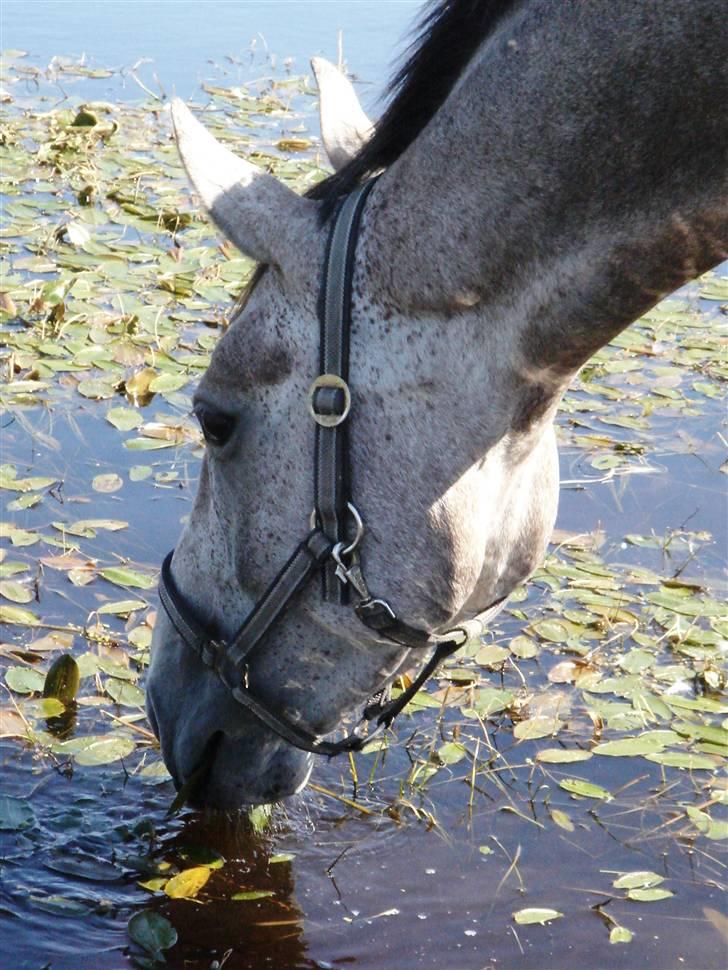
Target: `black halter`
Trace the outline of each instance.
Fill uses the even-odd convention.
[[[465,622],[443,635],[430,634],[401,622],[387,601],[369,594],[359,561],[359,545],[366,530],[350,496],[346,421],[352,404],[348,381],[351,287],[359,222],[373,179],[349,195],[338,208],[329,236],[320,299],[320,372],[309,391],[309,409],[316,426],[315,459],[315,503],[310,530],[230,641],[216,639],[200,624],[175,584],[171,568],[173,551],[168,554],[161,569],[159,592],[162,605],[182,640],[214,671],[231,692],[234,698],[263,724],[294,746],[309,752],[331,756],[358,749],[392,722],[443,660],[484,629],[485,624],[500,610],[506,600],[499,600],[473,620]],[[382,637],[409,649],[432,649],[431,656],[411,685],[393,701],[385,702],[382,692],[364,709],[363,720],[375,720],[376,728],[363,737],[355,731],[336,743],[324,740],[262,703],[249,689],[249,675],[262,639],[295,594],[318,571],[322,576],[324,599],[346,604],[353,593],[353,608],[362,623]]]

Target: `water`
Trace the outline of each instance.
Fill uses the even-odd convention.
[[[140,65],[137,75],[156,91],[155,73],[164,89],[186,99],[198,93],[199,81],[214,74],[213,65],[222,65],[231,83],[249,75],[250,64],[261,54],[270,55],[270,67],[281,68],[285,61],[295,72],[307,72],[309,57],[320,54],[337,63],[340,31],[343,53],[350,69],[362,80],[361,97],[367,109],[375,109],[394,59],[403,50],[409,31],[423,5],[422,0],[349,0],[337,3],[324,0],[209,0],[106,0],[96,3],[85,0],[33,0],[4,0],[0,18],[2,26],[2,47],[27,50],[36,63],[46,65],[55,55],[76,56],[86,54],[90,62],[109,67],[130,67],[143,58],[149,62]],[[126,97],[138,97],[141,89],[130,79],[126,86]]]
[[[169,918],[180,938],[166,965],[203,970],[217,961],[229,970],[344,968],[601,968],[714,970],[723,963],[724,841],[703,835],[695,825],[722,818],[720,781],[713,769],[673,770],[641,758],[596,757],[579,764],[540,764],[535,757],[544,746],[584,749],[642,728],[619,726],[638,706],[635,688],[622,681],[613,692],[598,694],[548,676],[579,653],[529,633],[536,656],[487,668],[458,658],[451,676],[434,684],[438,705],[403,717],[386,753],[357,755],[355,777],[347,760],[317,764],[312,788],[276,811],[271,828],[255,832],[243,823],[186,811],[170,819],[171,784],[146,770],[160,762],[135,705],[111,703],[108,685],[139,674],[129,655],[143,657],[144,607],[94,626],[97,608],[135,596],[155,607],[153,591],[69,582],[67,571],[38,563],[60,553],[52,523],[92,517],[125,520],[129,527],[80,541],[84,559],[106,567],[123,560],[151,575],[176,538],[195,491],[199,452],[188,438],[167,451],[134,452],[103,417],[124,398],[87,400],[74,387],[83,372],[55,375],[43,403],[27,400],[3,414],[3,463],[14,463],[20,475],[49,475],[64,483],[35,507],[8,513],[7,518],[44,540],[28,547],[2,542],[5,560],[29,564],[41,598],[28,604],[47,624],[88,626],[68,647],[76,657],[101,664],[83,682],[72,725],[39,715],[19,692],[0,696],[1,793],[28,799],[36,820],[26,831],[0,831],[0,951],[4,970],[124,969],[143,956],[127,932],[131,915],[150,910]],[[721,369],[717,340],[721,301],[706,298],[708,284],[693,284],[681,295],[676,324],[660,316],[629,331],[620,349],[601,356],[590,382],[575,382],[559,419],[563,489],[558,528],[587,535],[599,554],[590,574],[613,585],[669,681],[640,674],[651,692],[696,703],[668,720],[703,726],[702,702],[719,731],[718,697],[699,680],[711,666],[711,644],[683,643],[660,627],[644,572],[720,592],[728,534],[724,498]],[[418,4],[371,3],[23,4],[9,0],[3,8],[3,46],[30,50],[30,62],[45,66],[54,55],[88,55],[90,64],[129,66],[142,56],[155,59],[138,70],[145,84],[198,98],[201,78],[227,85],[273,72],[303,71],[314,51],[336,59],[336,25],[344,28],[344,51],[369,105],[375,101],[397,40]],[[493,631],[494,643],[506,648],[535,621],[568,618],[587,626],[580,643],[602,659],[605,675],[625,678],[620,661],[637,647],[632,621],[618,616],[601,640],[590,639],[601,616],[590,607],[584,575],[572,585],[557,573],[582,561],[560,554],[514,606]],[[144,883],[190,866],[195,847],[223,856],[197,902],[171,898]],[[139,741],[132,755],[99,767],[75,761],[57,739],[110,734],[126,718],[119,735]],[[20,626],[3,627],[2,666],[46,668],[56,652],[37,643],[46,631]],[[94,81],[59,79],[71,97],[146,99],[128,74]],[[523,707],[480,722],[466,714],[469,692],[490,687],[512,690]],[[613,885],[619,873],[652,869],[673,895],[654,903],[631,900]],[[189,384],[178,394],[158,395],[140,410],[145,419],[187,420]],[[211,330],[196,322],[199,310],[183,323],[159,323],[162,342],[173,337],[199,352]],[[556,710],[562,723],[552,739],[520,740],[513,733],[524,719]],[[604,787],[612,798],[572,797],[559,783],[576,776]],[[512,913],[536,905],[564,914],[545,925],[517,925]],[[130,301],[134,281],[102,277],[93,282]],[[16,704],[33,725],[39,744],[19,743]],[[94,476],[116,473],[123,482],[116,492],[93,491]],[[169,246],[151,228],[124,230],[145,245]],[[442,765],[447,743],[464,743],[469,757]],[[614,923],[635,932],[631,944],[609,944]],[[628,426],[649,402],[653,410],[643,430]],[[693,618],[707,636],[720,626],[718,617]],[[643,712],[646,728],[665,729],[667,722]],[[160,297],[147,278],[139,276],[146,300]],[[150,466],[150,476],[133,481],[131,468]],[[52,101],[60,95],[57,84],[44,81]],[[625,421],[615,429],[601,419],[612,415]],[[309,97],[305,121],[315,130]]]

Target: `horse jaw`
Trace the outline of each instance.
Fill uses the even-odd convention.
[[[321,57],[313,57],[311,63],[319,91],[319,107],[321,132],[323,144],[332,167],[337,171],[345,166],[369,139],[373,131],[373,125],[363,110],[352,85],[342,72],[337,69],[332,63]]]
[[[189,178],[203,205],[222,233],[246,255],[258,261],[279,266],[285,271],[290,263],[296,261],[300,244],[298,238],[302,221],[311,232],[315,219],[316,204],[298,195],[277,179],[246,160],[240,158],[221,145],[205,127],[199,123],[181,100],[175,97],[171,105],[171,114],[178,151]]]

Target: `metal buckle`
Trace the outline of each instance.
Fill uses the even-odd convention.
[[[224,657],[227,647],[226,641],[220,639],[210,638],[203,644],[201,657],[203,662],[213,670],[217,671],[220,658]]]
[[[374,607],[382,607],[391,621],[395,621],[397,618],[389,603],[382,599],[378,598],[374,598],[357,605],[357,612],[363,612],[371,610]]]
[[[311,384],[308,394],[308,403],[309,411],[315,422],[321,426],[329,428],[338,426],[347,418],[351,405],[351,395],[348,385],[340,376],[326,373],[318,376]],[[320,414],[315,411],[314,400],[316,393],[320,388],[334,388],[342,390],[344,394],[344,408],[342,414]]]

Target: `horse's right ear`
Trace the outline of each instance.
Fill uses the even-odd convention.
[[[181,100],[175,97],[171,105],[171,114],[178,151],[191,182],[212,219],[225,236],[245,254],[258,261],[279,266],[285,271],[287,266],[298,260],[302,220],[309,220],[314,225],[316,204],[300,196],[273,176],[231,152],[221,144],[200,124]]]
[[[319,92],[320,124],[323,144],[333,169],[338,170],[347,164],[369,138],[373,130],[372,123],[362,109],[357,96],[349,80],[331,62],[319,57],[314,57],[311,61]]]

